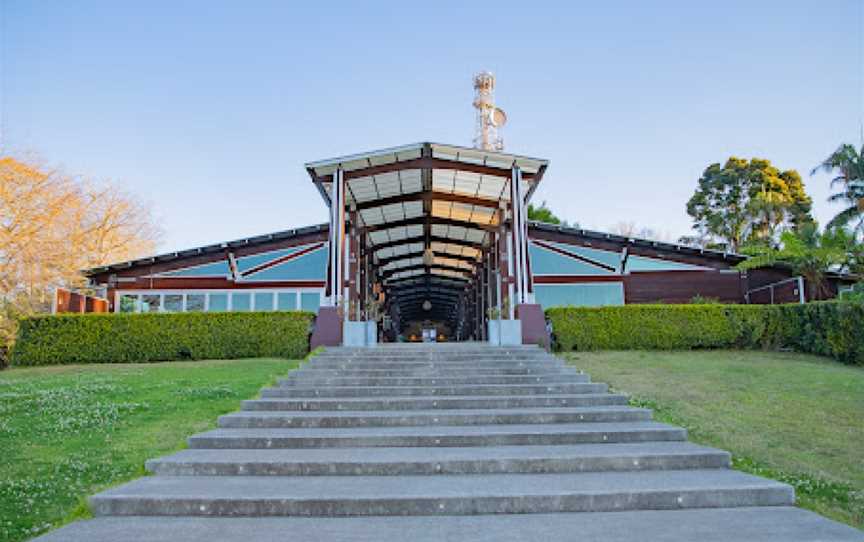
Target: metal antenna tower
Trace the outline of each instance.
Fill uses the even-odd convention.
[[[483,71],[474,76],[473,83],[475,94],[473,105],[476,110],[475,136],[473,142],[474,148],[491,151],[503,151],[503,140],[498,132],[506,123],[507,117],[503,110],[496,107],[494,97],[495,77],[491,72]]]

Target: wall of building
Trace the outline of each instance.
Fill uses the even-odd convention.
[[[157,312],[306,310],[317,312],[324,294],[327,260],[326,228],[306,228],[295,235],[277,235],[225,244],[217,247],[205,247],[184,253],[160,256],[122,266],[115,266],[91,274],[92,283],[106,288],[111,312]]]
[[[110,310],[120,312],[250,310],[316,310],[323,301],[327,271],[327,226],[315,226],[307,228],[165,255],[97,270],[91,274],[92,283],[107,288]],[[734,267],[744,258],[740,256],[587,231],[533,224],[529,228],[529,248],[536,300],[544,307],[571,305],[593,306],[632,303],[688,303],[697,295],[732,303],[744,303],[748,290],[792,277],[788,270],[773,268],[740,273]],[[791,284],[775,289],[774,302],[797,302],[797,284]],[[751,293],[751,303],[771,303],[770,292]],[[825,282],[829,297],[837,294],[838,279]]]
[[[696,296],[710,297],[729,303],[740,303],[744,301],[745,282],[744,275],[732,267],[734,262],[715,255],[680,254],[676,249],[667,254],[660,248],[632,247],[625,238],[595,239],[566,231],[554,232],[533,232],[530,250],[532,270],[535,283],[535,298],[545,308],[570,305],[581,306],[612,305],[630,303],[689,303]]]

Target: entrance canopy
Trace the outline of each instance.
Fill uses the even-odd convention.
[[[524,208],[543,176],[548,164],[546,160],[463,147],[426,142],[307,163],[307,171],[331,210],[331,220],[336,237],[330,236],[334,246],[347,246],[347,266],[343,251],[332,251],[330,281],[337,287],[327,290],[337,304],[347,295],[349,318],[363,319],[363,307],[371,292],[377,297],[382,290],[388,307],[400,323],[419,320],[445,321],[452,325],[458,325],[460,303],[481,275],[492,246]],[[514,215],[513,201],[519,201]]]

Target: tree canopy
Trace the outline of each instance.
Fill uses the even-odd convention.
[[[529,204],[527,210],[528,220],[542,222],[552,224],[561,224],[562,220],[555,215],[547,206],[546,202],[544,200],[539,207],[535,207],[533,204]]]
[[[84,285],[83,269],[140,256],[153,250],[158,232],[146,207],[113,186],[66,175],[8,157],[0,157],[0,347],[4,333],[9,334],[9,315],[43,311],[50,308],[54,287],[79,287]]]
[[[725,164],[716,163],[708,166],[699,180],[696,191],[687,204],[687,211],[694,221],[694,228],[704,239],[723,242],[728,250],[736,251],[745,244],[777,245],[781,232],[791,229],[797,231],[814,220],[811,215],[812,200],[806,193],[801,177],[796,170],[781,171],[772,165],[770,161],[761,158],[745,159],[730,157]]]
[[[819,171],[835,174],[831,181],[831,188],[839,187],[839,191],[833,194],[828,198],[828,202],[841,202],[845,207],[828,224],[828,228],[843,227],[852,224],[853,232],[857,234],[864,234],[864,144],[859,152],[852,144],[843,144],[819,165],[811,171],[811,176]]]
[[[797,231],[785,231],[780,236],[780,243],[778,247],[755,245],[744,247],[743,252],[752,256],[739,264],[738,268],[744,270],[770,266],[780,263],[786,265],[797,275],[801,275],[806,279],[810,293],[810,299],[826,296],[824,277],[825,272],[831,270],[850,272],[856,272],[861,264],[861,246],[850,232],[841,228],[827,229],[820,233],[817,223],[813,222],[803,226]]]

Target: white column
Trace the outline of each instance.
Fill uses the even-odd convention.
[[[803,276],[797,277],[799,296],[799,304],[806,304],[806,294],[804,289],[805,283]],[[773,296],[773,289],[772,294]],[[773,304],[773,297],[772,302]]]
[[[510,276],[514,279],[513,288],[511,291],[510,304],[512,307],[521,302],[521,296],[519,291],[522,283],[521,270],[521,253],[520,255],[521,244],[519,240],[521,236],[520,217],[520,211],[519,180],[520,176],[518,167],[514,165],[511,170],[510,189],[510,204],[511,215],[510,234],[508,237],[508,269]]]
[[[520,240],[521,250],[522,282],[522,303],[534,303],[532,288],[532,277],[530,272],[529,259],[529,247],[527,206],[522,191],[521,182],[519,192],[520,196],[519,203],[520,201],[521,242]],[[521,170],[519,176],[521,181]]]
[[[343,171],[340,166],[334,172],[331,192],[330,225],[329,246],[330,258],[330,280],[331,294],[329,302],[332,306],[337,306],[343,295],[343,284],[344,272],[342,266],[344,256],[343,254],[345,221],[344,212],[344,176]]]

